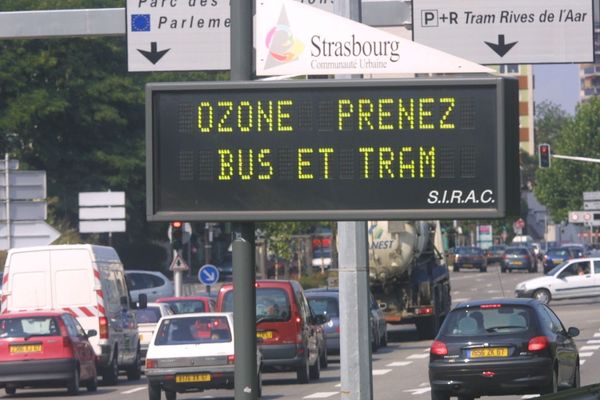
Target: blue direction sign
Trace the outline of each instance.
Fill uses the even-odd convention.
[[[200,268],[198,274],[198,278],[201,283],[208,286],[216,283],[219,279],[219,269],[215,266],[210,264],[206,264]]]

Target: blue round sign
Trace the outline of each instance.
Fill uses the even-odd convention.
[[[210,264],[206,264],[199,269],[198,275],[198,279],[202,284],[207,285],[212,285],[219,281],[219,269],[215,266]]]

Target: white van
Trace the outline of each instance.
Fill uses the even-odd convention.
[[[98,372],[102,374],[104,384],[113,385],[118,382],[119,369],[125,370],[129,379],[139,379],[141,373],[139,340],[136,319],[130,307],[128,291],[125,280],[123,266],[115,250],[111,247],[82,244],[76,245],[58,245],[18,248],[9,250],[5,266],[1,310],[2,314],[13,311],[62,309],[74,315],[85,330],[95,329],[99,334],[89,339],[96,353]]]

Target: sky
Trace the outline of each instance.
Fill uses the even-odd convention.
[[[576,105],[579,101],[579,64],[540,64],[534,66],[535,85],[534,92],[534,101],[538,103],[544,100],[550,101],[562,107],[569,114],[574,115]]]

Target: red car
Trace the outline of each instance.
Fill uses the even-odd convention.
[[[181,297],[164,297],[156,300],[157,303],[168,303],[176,314],[194,313],[201,312],[210,312],[215,310],[215,301],[211,298],[207,296],[183,296]]]
[[[90,393],[97,390],[96,355],[88,339],[98,333],[93,329],[86,333],[74,317],[63,311],[32,311],[4,314],[0,318],[0,387],[4,387],[7,394],[14,395],[17,388],[32,387],[66,387],[69,394],[77,394],[83,382]]]

